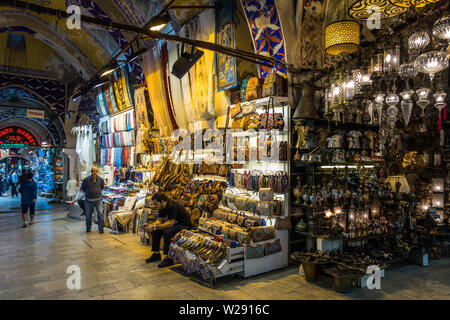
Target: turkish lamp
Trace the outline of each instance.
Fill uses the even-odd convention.
[[[375,98],[376,107],[378,112],[379,121],[379,125],[381,125],[382,117],[383,105],[385,98],[385,94],[381,93],[379,93],[374,96]]]
[[[408,41],[408,45],[410,50],[415,50],[420,51],[426,48],[430,42],[430,37],[426,31],[419,31],[414,33],[409,37]]]
[[[358,22],[351,20],[340,20],[332,23],[325,28],[325,50],[327,54],[336,56],[343,53],[347,53],[349,54],[357,52],[360,42],[360,26]]]
[[[434,106],[439,112],[438,122],[439,130],[443,129],[442,128],[442,120],[441,115],[442,111],[445,106],[445,99],[447,94],[441,90],[437,92],[433,95],[435,102]]]
[[[434,36],[440,39],[445,40],[449,43],[449,45],[447,48],[447,56],[449,57],[450,55],[450,14],[446,14],[435,22],[433,26],[432,32]]]
[[[397,119],[398,112],[398,108],[396,107],[399,102],[399,97],[397,94],[393,93],[389,93],[386,97],[386,104],[388,105],[387,112],[386,110],[388,117],[388,122],[390,125],[393,130]]]
[[[416,58],[414,65],[419,72],[426,73],[429,75],[431,81],[433,81],[435,74],[444,70],[448,68],[449,64],[449,60],[445,52],[439,51],[432,51],[425,53]]]
[[[397,45],[392,48],[386,49],[384,51],[384,58],[383,63],[384,61],[384,72],[390,73],[398,70],[400,65],[400,47]]]
[[[412,111],[413,105],[413,103],[411,99],[415,91],[411,90],[407,90],[400,93],[401,98],[402,96],[401,109],[402,113],[405,123],[406,127],[409,123]]]
[[[333,216],[333,212],[329,209],[328,209],[323,213],[325,213],[325,217],[327,218],[331,218]]]
[[[414,63],[404,63],[400,66],[399,71],[400,77],[412,79],[419,73],[417,69],[414,67]]]
[[[422,109],[422,117],[426,116],[425,115],[425,109],[428,105],[430,102],[428,98],[430,91],[430,89],[426,88],[421,88],[415,91],[418,98],[417,105],[419,105]]]
[[[344,84],[345,95],[345,99],[347,100],[351,100],[353,98],[355,90],[354,91],[355,85],[355,81],[354,83],[353,77],[348,76]]]
[[[375,76],[381,76],[383,72],[383,54],[379,53],[381,54],[376,54],[371,60],[371,73]]]
[[[352,73],[354,86],[354,95],[359,95],[363,92],[361,92],[362,78],[363,74],[361,69],[356,69],[352,71]]]

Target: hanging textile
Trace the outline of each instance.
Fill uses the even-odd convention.
[[[168,57],[167,42],[164,42],[161,47],[161,59],[162,71],[164,83],[164,88],[168,110],[172,126],[174,130],[178,129],[179,127],[178,123],[176,121],[171,99],[170,86],[168,82],[168,76],[167,72],[168,62]]]
[[[162,73],[162,66],[158,46],[157,46],[144,55],[144,67],[149,96],[152,107],[153,108],[154,116],[159,127],[160,132],[160,136],[165,137],[172,135],[173,129],[168,110],[164,87],[164,81]]]
[[[126,108],[130,108],[134,106],[133,95],[133,88],[129,80],[129,74],[128,67],[123,68],[123,76],[121,77],[122,83],[122,85],[124,89],[124,97]]]
[[[179,127],[185,129],[189,129],[189,123],[185,108],[183,104],[181,87],[181,83],[179,79],[171,74],[172,68],[173,65],[178,58],[178,44],[175,42],[168,42],[165,47],[163,45],[163,52],[166,51],[167,55],[167,60],[163,59],[163,65],[165,68],[165,82],[167,90],[176,120]],[[188,112],[192,114],[191,110]]]
[[[97,99],[97,109],[100,114],[104,117],[108,115],[109,115],[109,111],[108,107],[106,103],[106,99],[104,91],[101,89],[98,90]]]
[[[143,87],[141,87],[137,89],[136,88],[134,96],[136,115],[136,121],[138,125],[138,127],[142,125],[149,127],[150,125],[147,112],[147,107],[145,99],[145,95],[144,91],[147,90]]]
[[[236,44],[235,9],[235,1],[223,1],[217,2],[217,7],[215,11],[216,17],[216,43],[223,46],[234,49]],[[237,85],[237,75],[236,58],[231,56],[219,53],[216,53],[217,84],[217,90],[220,91],[234,87]]]
[[[214,106],[214,100],[215,96],[214,81],[215,68],[214,57],[214,52],[209,50],[203,50],[204,54],[197,62],[190,71],[192,78],[192,98],[194,107],[197,111],[199,118],[196,120],[210,120],[215,117]],[[215,18],[213,10],[206,10],[193,22],[191,29],[191,34],[196,40],[200,40],[212,43],[215,41]]]

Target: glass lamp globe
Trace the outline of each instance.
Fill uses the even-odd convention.
[[[444,108],[445,104],[445,98],[447,94],[445,92],[441,91],[438,92],[433,95],[433,96],[435,100],[435,108],[439,110],[440,113],[443,108]]]
[[[415,61],[414,65],[417,70],[423,73],[429,74],[430,80],[433,81],[435,73],[445,70],[449,66],[449,61],[445,52],[439,51],[430,51],[419,56]]]
[[[400,67],[399,72],[401,77],[405,78],[409,78],[411,79],[418,75],[418,70],[414,67],[414,63],[403,63]]]
[[[418,97],[417,105],[419,105],[422,109],[422,118],[425,114],[425,110],[426,106],[431,102],[428,100],[428,96],[430,92],[430,89],[426,88],[421,88],[415,91]]]
[[[450,14],[446,14],[435,22],[432,29],[433,35],[441,39],[445,40],[450,41]]]
[[[401,108],[404,120],[405,120],[405,125],[406,127],[409,123],[410,118],[413,106],[413,103],[411,99],[414,93],[415,92],[411,90],[407,90],[400,93],[401,98],[402,96]]]
[[[414,50],[422,50],[427,47],[430,42],[430,37],[426,31],[419,31],[414,33],[409,37],[408,41],[409,49]]]
[[[386,112],[388,116],[388,121],[392,129],[393,128],[394,128],[398,113],[398,109],[396,106],[399,102],[399,96],[394,93],[389,93],[386,97],[386,104],[389,106]]]
[[[375,97],[375,101],[377,104],[381,104],[382,105],[384,101],[385,94],[379,93],[374,96]]]
[[[399,96],[397,94],[393,93],[389,93],[386,97],[386,104],[391,107],[395,107],[399,102]]]

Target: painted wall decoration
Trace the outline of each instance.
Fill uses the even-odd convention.
[[[303,0],[303,11],[301,23],[301,45],[300,56],[301,66],[307,67],[316,64],[320,68],[323,64],[324,41],[323,36],[323,27],[325,14],[326,0]]]
[[[286,61],[284,40],[280,22],[274,0],[240,0],[246,15],[251,32],[256,53],[267,56],[273,57],[282,61]],[[269,67],[263,66],[259,67],[260,76],[263,80],[270,72],[275,72],[283,76],[286,76],[286,71],[281,64],[276,64],[273,69]]]
[[[216,18],[216,43],[226,47],[232,48],[236,48],[236,35],[235,12],[235,1],[222,1],[216,3],[216,8],[215,12]],[[220,91],[234,87],[237,85],[237,75],[236,58],[228,55],[217,53],[216,56],[217,84],[217,90]]]

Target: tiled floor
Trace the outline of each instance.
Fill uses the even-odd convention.
[[[107,233],[101,235],[94,231],[86,235],[82,222],[67,218],[63,208],[49,210],[38,211],[35,225],[22,229],[19,213],[0,213],[0,299],[251,299],[446,299],[450,299],[450,259],[431,260],[429,267],[407,266],[387,272],[381,284],[382,290],[354,289],[352,293],[344,295],[335,292],[324,283],[312,284],[305,281],[299,274],[296,266],[247,279],[238,276],[219,279],[213,289],[185,275],[180,267],[176,266],[165,269],[158,269],[155,264],[145,264],[144,260],[149,254],[149,248],[139,244],[138,238],[131,233],[118,235]],[[81,290],[69,290],[66,284],[68,276],[66,270],[69,265],[78,265],[82,271]],[[10,205],[9,200],[2,198],[0,202],[0,209]]]

